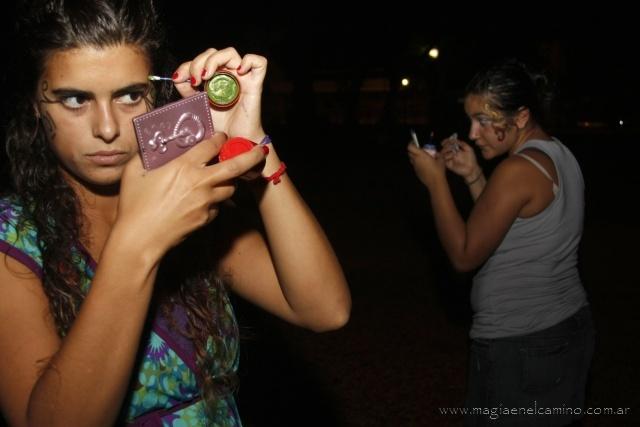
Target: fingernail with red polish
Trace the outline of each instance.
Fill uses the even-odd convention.
[[[265,155],[265,156],[269,154],[269,149],[266,145],[262,145],[261,147]]]
[[[173,80],[177,80],[178,76],[179,78],[179,74],[178,72],[174,72],[172,76],[172,77]]]
[[[195,77],[192,76],[190,79],[190,82],[192,86],[195,86],[196,85],[196,81]]]
[[[205,69],[202,70],[201,76],[203,79],[207,71],[206,67]]]

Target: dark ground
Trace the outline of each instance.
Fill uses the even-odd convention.
[[[465,391],[469,317],[468,295],[471,276],[454,274],[440,248],[430,215],[426,190],[417,182],[404,153],[405,132],[384,136],[372,130],[326,129],[300,142],[283,132],[273,136],[289,166],[290,173],[327,230],[348,276],[353,298],[351,322],[342,330],[318,335],[291,326],[240,303],[238,309],[247,338],[244,343],[239,402],[246,426],[397,426],[462,425],[461,417],[440,415],[437,408],[461,406]],[[637,425],[640,419],[640,397],[637,391],[640,375],[634,364],[640,359],[640,349],[636,341],[639,316],[636,306],[640,301],[635,266],[640,229],[629,201],[640,183],[632,164],[638,151],[633,145],[634,135],[610,132],[558,135],[570,146],[582,164],[587,188],[586,222],[581,250],[581,272],[591,303],[597,330],[597,342],[586,406],[596,408],[630,408],[627,416],[595,415],[585,418],[584,426]],[[452,183],[460,201],[468,200],[465,189],[453,178]],[[313,157],[309,146],[334,153],[327,158]],[[601,147],[619,146],[615,153]]]

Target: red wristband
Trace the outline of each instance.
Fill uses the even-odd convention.
[[[266,181],[271,182],[275,185],[276,185],[281,182],[281,177],[286,171],[286,164],[283,162],[281,162],[279,167],[277,171],[271,175],[270,176],[264,177]]]

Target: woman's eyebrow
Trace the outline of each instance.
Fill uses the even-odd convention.
[[[113,97],[117,97],[133,92],[142,92],[147,93],[151,88],[151,84],[148,82],[140,83],[135,83],[127,86],[123,88],[117,90],[113,92]]]
[[[94,92],[71,88],[58,88],[51,90],[52,94],[58,97],[62,97],[81,96],[90,99],[95,98]],[[146,82],[141,82],[128,85],[122,88],[117,89],[112,92],[112,96],[117,97],[133,92],[145,92],[150,90],[150,83]]]
[[[70,88],[59,88],[57,89],[51,89],[51,93],[57,97],[64,97],[81,96],[87,98],[93,98],[94,94],[91,92]]]

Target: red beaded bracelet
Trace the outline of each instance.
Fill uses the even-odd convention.
[[[264,178],[265,180],[269,182],[273,182],[274,186],[281,182],[281,177],[286,171],[286,164],[283,162],[281,162],[279,167],[277,171],[271,175]]]

